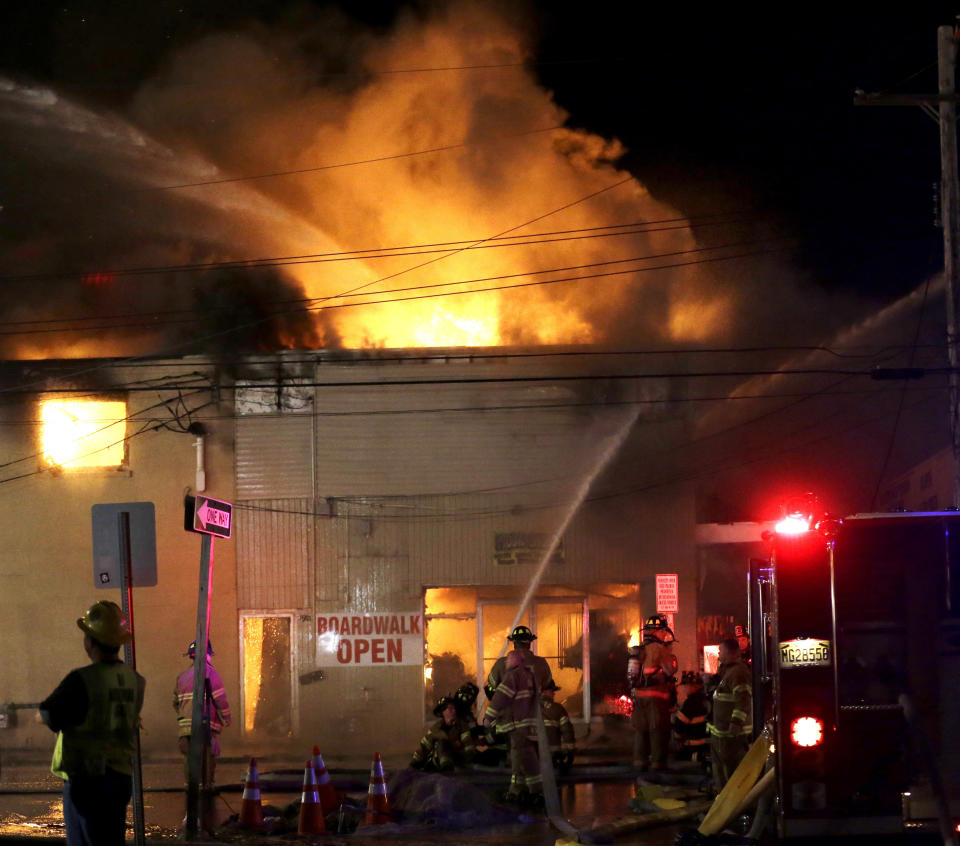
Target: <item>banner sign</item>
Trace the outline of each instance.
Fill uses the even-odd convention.
[[[424,662],[423,614],[419,612],[403,613],[384,612],[369,614],[318,615],[317,634],[317,663],[318,667],[361,666],[370,667],[411,665],[422,666]]]
[[[509,532],[507,533],[496,533],[494,537],[494,563],[499,566],[534,565],[539,564],[553,539],[545,533]],[[552,553],[550,562],[553,566],[565,563],[564,542],[561,538]]]
[[[678,578],[677,574],[656,574],[656,609],[658,613],[675,613],[679,611],[678,602]]]

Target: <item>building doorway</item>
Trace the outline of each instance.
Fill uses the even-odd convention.
[[[296,733],[298,722],[296,692],[294,685],[293,623],[293,614],[262,614],[252,612],[240,614],[242,682],[242,715],[244,735],[270,739],[288,738]]]

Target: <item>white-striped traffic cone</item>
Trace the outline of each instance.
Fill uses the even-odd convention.
[[[312,760],[307,760],[305,768],[301,804],[299,816],[298,829],[298,834],[322,834],[327,832],[317,790],[317,782]]]
[[[239,816],[239,823],[247,827],[256,828],[263,828],[263,819],[260,788],[258,781],[258,772],[256,758],[251,758],[248,771],[245,779]]]
[[[371,770],[364,825],[378,825],[388,822],[391,814],[389,801],[380,752],[374,754]]]
[[[313,746],[313,767],[316,775],[319,798],[324,814],[328,814],[336,810],[339,805],[339,798],[318,747]]]

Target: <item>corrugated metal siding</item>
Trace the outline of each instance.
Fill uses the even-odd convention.
[[[630,412],[629,407],[592,405],[609,397],[641,401],[644,417],[660,413],[657,401],[661,387],[647,383],[610,384],[604,380],[568,382],[498,382],[462,383],[458,379],[545,378],[571,375],[569,370],[535,360],[484,362],[442,362],[383,364],[322,364],[317,367],[316,433],[317,491],[324,496],[431,494],[517,485],[584,472],[595,458],[597,444],[618,430]],[[444,380],[445,384],[355,385],[351,382],[414,381]]]
[[[313,417],[308,415],[259,415],[238,418],[236,424],[236,489],[238,499],[313,497]]]
[[[314,531],[313,499],[248,500],[236,502],[237,582],[237,603],[241,609],[280,610],[312,608],[313,604],[316,565]]]

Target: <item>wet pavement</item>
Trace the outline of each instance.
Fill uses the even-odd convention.
[[[45,841],[64,842],[62,807],[59,791],[60,782],[39,764],[4,766],[0,783],[0,841],[38,844]],[[351,835],[328,834],[324,842],[345,842],[377,837],[378,843],[489,844],[509,842],[531,846],[553,846],[561,837],[542,814],[518,815],[514,823],[454,830],[436,825],[390,825],[361,830]],[[182,765],[178,762],[144,764],[144,822],[148,840],[181,840],[180,827],[185,811],[185,798],[182,789]],[[575,827],[586,828],[627,813],[627,803],[634,793],[634,781],[624,774],[619,781],[611,778],[561,786],[561,798],[565,813]],[[224,789],[216,799],[217,822],[223,822],[238,811],[240,803],[239,778],[231,783],[227,775],[240,776],[245,767],[242,762],[222,761],[217,776]],[[283,782],[283,790],[264,790],[262,802],[282,808],[301,796],[292,772],[283,773],[262,764],[260,773],[263,784]],[[682,826],[672,825],[619,837],[616,842],[625,846],[635,844],[670,845]],[[366,798],[361,771],[345,773],[332,772],[335,783],[346,786],[355,802],[361,807]],[[498,785],[508,779],[507,772],[481,777],[478,788],[492,798]],[[271,841],[258,837],[244,839],[249,843]],[[133,837],[131,811],[128,838]],[[290,839],[291,834],[271,839]]]

